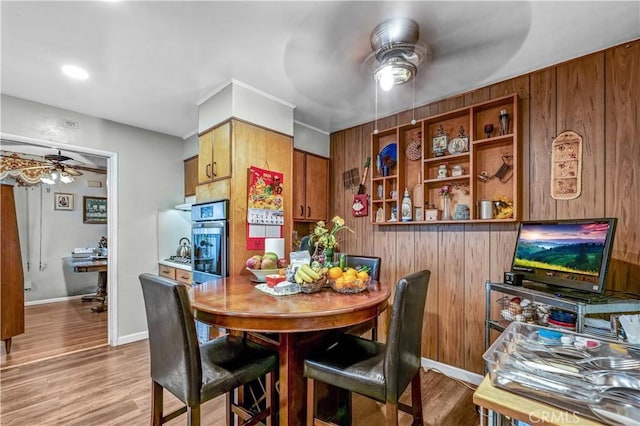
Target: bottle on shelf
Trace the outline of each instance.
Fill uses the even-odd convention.
[[[411,199],[409,193],[408,188],[405,188],[404,195],[402,202],[402,214],[401,218],[402,222],[408,222],[412,220],[412,209],[413,211]]]

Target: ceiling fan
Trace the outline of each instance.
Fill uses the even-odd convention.
[[[83,175],[83,171],[87,171],[102,174],[106,174],[106,170],[99,168],[95,168],[80,164],[67,164],[71,161],[75,161],[73,158],[63,154],[59,151],[55,154],[46,154],[42,157],[23,155],[13,152],[2,151],[0,160],[2,172],[19,177],[24,181],[31,184],[40,183],[54,184],[58,178],[63,183],[69,183],[73,182],[74,178]]]

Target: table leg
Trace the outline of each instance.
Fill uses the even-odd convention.
[[[303,376],[304,360],[312,350],[328,344],[335,339],[335,332],[327,332],[297,333],[281,333],[279,340],[279,426],[297,426],[305,424],[306,400],[306,390],[305,381]],[[338,408],[337,405],[348,400],[349,395],[347,391],[342,392],[336,388],[324,389],[322,393],[330,392],[335,393],[323,410],[334,414]],[[350,424],[349,412],[342,424]],[[323,383],[316,384],[326,387]]]
[[[92,311],[97,312],[104,312],[107,308],[107,271],[99,271],[98,274],[97,290],[96,295],[85,296],[81,297],[83,302],[88,301],[97,301],[101,302],[100,304],[91,308]]]

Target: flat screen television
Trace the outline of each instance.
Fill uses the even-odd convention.
[[[551,290],[562,289],[578,290],[574,293],[592,293],[603,294],[605,290],[605,281],[613,243],[617,219],[613,218],[559,220],[547,221],[529,221],[521,222],[511,267],[512,271],[523,274],[523,279],[552,286]]]

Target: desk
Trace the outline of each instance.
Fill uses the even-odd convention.
[[[72,267],[74,272],[80,273],[87,272],[98,272],[97,290],[95,295],[85,296],[81,297],[83,302],[96,300],[101,302],[101,304],[90,309],[95,312],[101,312],[107,309],[107,258],[89,258],[85,259],[77,258],[70,258],[68,257],[63,260]]]
[[[597,422],[550,405],[544,404],[528,398],[497,388],[492,385],[488,376],[485,376],[483,381],[474,393],[473,398],[473,403],[483,408],[481,415],[481,426],[487,425],[486,416],[486,409],[490,409],[497,413],[531,424],[538,426],[551,426],[572,424],[583,426],[603,425]]]
[[[311,294],[302,293],[289,296],[271,296],[256,289],[247,275],[216,279],[190,288],[190,295],[196,319],[217,326],[233,330],[258,332],[279,333],[279,377],[280,385],[279,417],[281,426],[296,426],[304,424],[306,392],[303,375],[303,361],[310,350],[323,342],[328,330],[333,330],[361,323],[377,317],[387,307],[390,290],[386,284],[373,281],[369,284],[369,291],[353,295],[339,294],[330,289]]]

